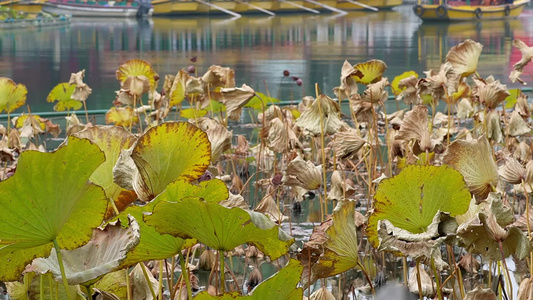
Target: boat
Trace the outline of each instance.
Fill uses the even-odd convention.
[[[503,3],[502,0],[477,0],[455,1],[445,1],[441,0],[440,3],[421,4],[421,2],[413,7],[414,13],[424,21],[457,21],[480,20],[496,20],[517,18],[522,12],[524,8],[531,0],[507,0]]]
[[[336,8],[347,11],[366,10],[370,7],[378,8],[378,10],[383,9],[392,9],[392,8],[403,4],[403,0],[356,0],[358,1],[352,0],[337,0]]]
[[[41,12],[43,4],[48,1],[46,0],[9,0],[5,1],[1,1],[0,4],[1,7],[7,7],[14,10],[29,13],[37,13]]]
[[[153,0],[152,3],[154,7],[154,15],[178,15],[187,16],[191,15],[224,14],[231,12],[238,14],[264,14],[266,11],[274,13],[298,13],[305,12],[309,9],[306,1],[302,0],[218,0],[214,1],[200,0]]]
[[[44,12],[61,15],[70,15],[74,17],[150,17],[153,12],[153,8],[149,1],[136,2],[118,1],[98,1],[98,2],[90,0],[86,1],[78,0],[50,0],[43,5],[42,10]]]

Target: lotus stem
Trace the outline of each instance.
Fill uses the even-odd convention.
[[[417,279],[418,289],[420,300],[422,300],[423,299],[422,290],[421,280],[420,273],[419,265],[420,263],[418,258],[416,261],[416,263]]]
[[[371,291],[374,297],[376,294],[375,295],[375,290],[374,288],[371,280],[368,274],[368,273],[365,268],[360,262],[359,259],[357,265],[359,266],[363,273],[366,279],[369,284]]]
[[[323,201],[324,210],[321,209],[321,221],[324,222],[324,214],[327,214],[327,179],[326,170],[327,172],[326,163],[325,152],[324,129],[324,125],[322,109],[321,103],[318,103],[320,119],[320,133],[321,151],[323,180],[324,202]],[[320,90],[319,90],[318,84],[319,83],[315,84],[316,100],[314,101],[319,101]]]
[[[167,276],[167,284],[170,295],[172,295],[173,287],[173,280],[171,280],[173,276],[174,269],[172,269],[172,275],[170,271],[169,271],[167,259],[164,259],[165,268]]]
[[[83,102],[85,112],[86,120],[87,125],[89,122],[88,112],[86,102],[85,100],[81,101]]]
[[[223,294],[225,291],[225,274],[224,255],[224,251],[218,251],[218,254],[220,258],[220,273],[221,279],[220,277],[221,286],[221,290]]]
[[[71,299],[69,291],[69,284],[68,284],[66,275],[63,262],[62,257],[59,246],[56,239],[53,239],[53,244],[56,251],[58,262],[60,269],[62,279],[65,290],[66,295],[68,300],[72,300]]]
[[[53,282],[56,282],[52,280],[51,276],[47,276],[48,280],[49,287],[50,291],[50,299],[54,299],[53,294],[54,296]],[[56,297],[54,298],[57,298],[57,294],[56,292]],[[57,283],[54,285],[57,286]]]
[[[126,282],[127,296],[127,300],[131,300],[131,290],[129,274],[128,270],[126,268]]]
[[[498,243],[500,251],[502,258],[502,260],[505,271],[504,275],[506,276],[506,279],[508,283],[509,289],[510,299],[513,300],[513,289],[510,275],[509,270],[507,266],[503,249],[502,242],[503,241],[499,240]]]
[[[163,264],[165,264],[165,262],[164,260],[160,260],[159,269],[159,276],[158,280],[159,282],[158,299],[163,299],[162,295],[163,287]],[[168,278],[168,274],[167,272],[167,276]]]
[[[183,255],[181,251],[180,250],[179,254],[182,277],[185,280],[187,288],[188,296],[189,298],[187,299],[192,299],[192,292],[189,275],[187,266],[187,262]]]
[[[90,284],[86,286],[87,291],[88,295],[88,299],[92,299],[93,292],[92,285],[90,285]]]
[[[145,280],[149,288],[151,294],[154,299],[157,299],[157,295],[156,294],[149,278],[148,273],[146,269],[146,265],[142,262],[140,264],[142,269]]]
[[[42,273],[40,276],[40,300],[44,300],[44,282],[43,278],[44,276]],[[50,291],[51,293],[51,290]]]
[[[403,270],[404,282],[407,287],[408,285],[408,281],[407,264],[407,260],[405,256],[402,257]]]
[[[443,300],[443,298],[440,281],[440,274],[437,270],[435,266],[433,256],[431,259],[431,264],[432,270],[434,274],[437,290],[438,298],[439,300]]]

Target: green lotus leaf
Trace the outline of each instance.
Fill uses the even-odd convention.
[[[208,112],[207,110],[201,109],[189,108],[180,111],[180,116],[183,118],[191,119],[195,119],[200,118],[206,115]]]
[[[355,221],[355,201],[344,200],[339,202],[333,213],[332,219],[325,222],[315,228],[312,237],[309,242],[304,245],[302,262],[306,266],[303,275],[302,283],[304,288],[313,283],[318,279],[330,277],[344,272],[357,266],[359,261],[358,252],[358,245]],[[313,265],[309,265],[309,257],[304,255],[310,253],[310,248],[317,248],[323,251],[318,259]]]
[[[225,112],[226,110],[226,106],[223,104],[219,102],[212,100],[210,100],[210,104],[205,108],[208,112],[216,113]],[[250,102],[246,105],[250,104],[251,100]]]
[[[47,102],[58,102],[54,107],[54,111],[62,111],[79,110],[83,105],[81,101],[75,100],[71,98],[71,97],[74,92],[76,88],[76,84],[70,84],[67,82],[63,82],[65,83],[60,83],[54,87],[47,97]]]
[[[509,96],[504,100],[506,109],[510,109],[514,108],[515,104],[516,104],[517,100],[521,93],[521,89],[517,89],[519,88],[515,89],[509,89],[508,92],[509,92]]]
[[[357,75],[353,75],[354,81],[362,83],[368,85],[368,84],[375,83],[381,80],[383,74],[387,68],[387,65],[382,60],[373,59],[366,62],[354,65],[354,69],[358,71]]]
[[[165,233],[184,238],[194,238],[212,248],[222,251],[229,251],[242,244],[247,243],[255,245],[260,250],[274,260],[287,252],[289,246],[293,243],[294,239],[286,234],[264,215],[256,212],[246,211],[240,208],[227,208],[208,198],[190,197],[184,198],[180,192],[180,183],[176,182],[168,186],[166,190],[155,199],[159,202],[155,206],[151,215],[145,215],[145,222],[149,225],[154,226],[158,232]]]
[[[114,181],[123,188],[130,190],[134,190],[142,201],[149,201],[159,194],[171,183],[179,179],[196,180],[203,174],[209,165],[211,145],[206,133],[191,124],[184,122],[168,122],[151,128],[142,135],[131,149],[122,152],[116,165],[113,170]]]
[[[252,295],[244,296],[240,296],[238,292],[226,293],[219,296],[214,296],[210,295],[205,291],[198,294],[194,299],[197,300],[220,300],[243,299],[265,299],[288,300],[301,300],[303,297],[303,292],[302,288],[297,288],[298,283],[302,275],[302,266],[299,261],[293,259],[282,269],[259,285],[252,291]]]
[[[409,77],[414,76],[417,78],[418,78],[419,74],[414,71],[406,71],[400,75],[395,77],[391,83],[391,88],[394,94],[395,95],[397,96],[402,92],[403,88],[402,90],[399,86],[400,81]]]
[[[262,111],[264,106],[266,108],[267,106],[280,102],[280,100],[272,97],[270,97],[262,93],[256,91],[255,96],[243,107],[248,107],[253,109],[257,111]]]
[[[43,153],[36,151],[26,151],[21,154],[15,175],[0,183],[0,206],[4,212],[0,222],[0,280],[11,281],[18,280],[23,269],[34,257],[49,256],[53,240],[57,240],[59,248],[69,250],[82,246],[90,240],[93,229],[101,224],[108,203],[103,189],[89,182],[89,178],[94,171],[104,160],[104,155],[97,146],[86,140],[69,137],[68,143],[52,153]]]
[[[35,300],[39,299],[48,300],[86,300],[81,294],[78,286],[69,286],[69,295],[67,296],[64,286],[58,283],[53,279],[51,274],[37,275],[34,273],[29,272],[24,275],[23,282],[12,282],[6,283],[11,299],[18,300],[24,300],[28,299]],[[43,298],[40,297],[41,293],[41,279],[43,283]]]
[[[108,198],[115,202],[115,204],[119,211],[123,210],[127,206],[131,203],[136,200],[136,196],[134,192],[123,189],[113,181],[113,169],[119,157],[121,150],[130,148],[137,138],[122,127],[116,126],[95,126],[86,128],[73,136],[80,138],[84,138],[88,139],[99,147],[105,154],[106,158],[105,162],[98,167],[93,173],[90,178],[92,182],[103,187]],[[113,211],[111,206],[108,210],[108,215],[112,215]]]
[[[368,226],[366,230],[369,240],[375,248],[379,247],[378,230],[378,221],[387,219],[396,227],[415,234],[425,232],[435,216],[440,211],[449,213],[452,217],[465,213],[468,209],[471,198],[470,193],[462,176],[459,172],[448,166],[429,166],[409,165],[397,175],[391,178],[381,181],[374,197],[374,210],[368,220]]]
[[[127,282],[126,284],[127,269],[123,269],[121,270],[109,273],[104,276],[97,282],[93,286],[94,289],[105,292],[110,293],[118,297],[118,299],[127,299]]]
[[[27,90],[26,86],[22,84],[17,84],[12,80],[8,78],[4,77],[0,77],[0,113],[4,110],[9,113],[15,110],[20,107],[26,102],[26,98]]]
[[[91,239],[88,243],[81,247],[71,250],[62,250],[61,252],[63,259],[67,280],[70,285],[81,284],[86,285],[94,283],[95,279],[99,278],[106,274],[120,269],[121,264],[126,258],[127,253],[139,243],[140,237],[140,232],[138,222],[133,218],[129,216],[129,226],[126,228],[122,228],[120,221],[113,224],[109,224],[102,229],[95,229]],[[56,281],[61,281],[61,273],[55,249],[53,249],[49,258],[38,258],[33,261],[32,265],[32,269],[42,274],[46,273],[50,271],[55,277]]]
[[[143,213],[152,211],[155,204],[159,202],[160,198],[158,197],[143,207],[139,206],[131,206],[121,213],[117,218],[122,220],[123,224],[127,224],[128,215],[132,216],[138,221],[141,234],[141,238],[139,244],[131,251],[127,255],[127,259],[121,264],[124,266],[130,266],[139,262],[169,258],[179,253],[182,249],[190,247],[197,243],[195,239],[183,239],[167,234],[161,234],[155,230],[155,228],[146,224],[143,219]],[[202,182],[198,185],[194,185],[184,180],[179,180],[175,182],[176,192],[181,197],[199,197],[216,203],[224,200],[228,198],[228,191],[223,181],[216,179]]]

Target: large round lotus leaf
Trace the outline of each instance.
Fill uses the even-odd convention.
[[[76,84],[71,84],[64,82],[65,83],[60,83],[54,87],[47,97],[47,102],[58,102],[54,107],[54,111],[79,110],[82,106],[82,102],[77,100],[71,99],[71,97],[74,92],[76,88]]]
[[[255,212],[246,211],[240,208],[227,208],[215,202],[209,202],[197,197],[184,198],[180,192],[179,183],[173,183],[168,186],[166,190],[155,199],[160,202],[155,205],[152,215],[145,215],[145,220],[148,225],[154,226],[158,232],[165,233],[184,238],[194,238],[206,245],[219,251],[229,251],[242,244],[247,243],[255,245],[260,250],[274,260],[285,254],[294,240],[279,228],[263,214]]]
[[[11,112],[20,107],[26,102],[26,98],[27,90],[26,86],[22,84],[17,84],[12,80],[8,78],[4,77],[0,77],[0,113],[4,110],[7,112]]]
[[[152,212],[154,205],[160,201],[161,197],[158,197],[145,206],[130,206],[117,217],[126,225],[129,215],[133,216],[138,221],[141,234],[141,238],[139,244],[131,251],[127,253],[126,258],[122,263],[122,266],[130,266],[139,262],[169,258],[179,253],[183,248],[187,248],[192,246],[197,243],[195,239],[183,239],[167,234],[161,234],[155,230],[155,228],[146,224],[143,219],[143,212]],[[223,181],[216,179],[202,182],[198,185],[194,185],[184,180],[179,180],[175,182],[175,193],[181,197],[197,197],[217,203],[228,198],[228,191]]]
[[[123,128],[124,127],[115,126],[96,126],[89,127],[73,135],[80,138],[85,138],[96,144],[105,154],[106,160],[94,172],[89,179],[93,182],[103,187],[108,198],[113,200],[119,211],[123,210],[126,206],[136,200],[136,196],[134,192],[123,189],[113,181],[113,169],[119,157],[121,150],[130,148],[137,138]]]
[[[133,189],[142,201],[149,201],[159,194],[171,183],[179,179],[196,180],[204,173],[210,162],[211,145],[205,132],[186,122],[169,122],[151,128],[141,136],[131,150],[123,151],[113,171],[115,182],[125,189]]]
[[[51,153],[43,153],[36,151],[26,151],[21,154],[15,175],[0,183],[0,206],[2,210],[0,223],[0,280],[7,281],[18,280],[23,269],[34,257],[49,256],[53,240],[57,240],[60,249],[74,249],[83,245],[89,241],[92,235],[92,230],[101,224],[107,205],[107,199],[102,188],[89,182],[89,178],[94,171],[104,160],[104,155],[97,146],[86,140],[69,137],[68,144]]]
[[[197,300],[220,300],[243,299],[265,299],[288,300],[301,300],[303,297],[303,292],[302,288],[297,288],[298,283],[302,275],[302,266],[298,260],[290,260],[288,264],[282,269],[259,285],[252,291],[252,295],[244,296],[240,296],[238,292],[226,293],[219,296],[213,296],[204,291],[198,294],[194,299]]]
[[[432,222],[434,217],[438,211],[450,213],[451,217],[465,213],[468,209],[470,201],[470,193],[462,176],[459,172],[448,166],[424,166],[412,165],[407,167],[397,176],[381,181],[374,197],[374,210],[369,219],[366,231],[370,242],[375,247],[379,247],[378,232],[378,221],[387,219],[395,226],[413,233],[420,233],[425,232],[427,228]]]
[[[149,79],[151,89],[155,88],[156,76],[158,79],[158,75],[149,63],[143,60],[137,59],[132,59],[123,64],[117,69],[116,73],[116,77],[122,84],[130,76],[143,76]]]

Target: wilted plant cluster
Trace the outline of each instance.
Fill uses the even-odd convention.
[[[525,300],[533,298],[530,199],[533,176],[530,105],[521,90],[510,90],[492,77],[483,77],[475,71],[483,46],[471,39],[452,47],[439,70],[428,70],[423,78],[411,70],[389,81],[384,75],[387,67],[383,61],[373,60],[353,65],[346,60],[342,68],[339,87],[334,88],[335,99],[328,96],[316,86],[316,95],[304,97],[297,105],[279,106],[279,101],[244,84],[237,88],[233,69],[213,65],[200,77],[193,66],[161,79],[149,63],[137,59],[121,64],[116,73],[120,86],[105,119],[109,125],[92,125],[85,104],[92,91],[83,81],[84,71],[73,74],[68,82],[58,84],[47,97],[57,111],[68,111],[63,144],[53,152],[46,152],[42,135],[63,136],[60,126],[31,112],[10,119],[13,111],[25,104],[27,89],[7,78],[0,78],[0,110],[8,113],[7,127],[0,126],[0,208],[0,280],[6,283],[12,299],[231,299],[235,298],[288,299],[338,299],[375,296],[381,300],[391,285],[424,299],[496,299],[497,295]],[[288,206],[298,212],[303,201],[315,201],[321,212],[311,235],[295,243]],[[235,275],[229,262],[233,256],[276,261],[279,272],[264,281],[256,266],[247,279]],[[518,39],[513,43],[523,54],[510,75],[511,81],[527,82],[519,77],[533,57],[533,50]],[[239,123],[245,106],[258,133],[254,136],[234,135],[231,127]],[[195,272],[198,268],[210,270],[208,284],[200,289]],[[389,93],[395,96],[398,110],[386,112]],[[85,107],[85,124],[72,112]],[[338,287],[327,289],[329,279],[337,278]],[[447,105],[444,113],[436,109],[441,100]],[[400,281],[392,265],[401,267]],[[520,283],[519,291],[513,290],[512,280]],[[355,269],[357,279],[345,276]],[[516,267],[512,273],[508,265],[511,260]]]

